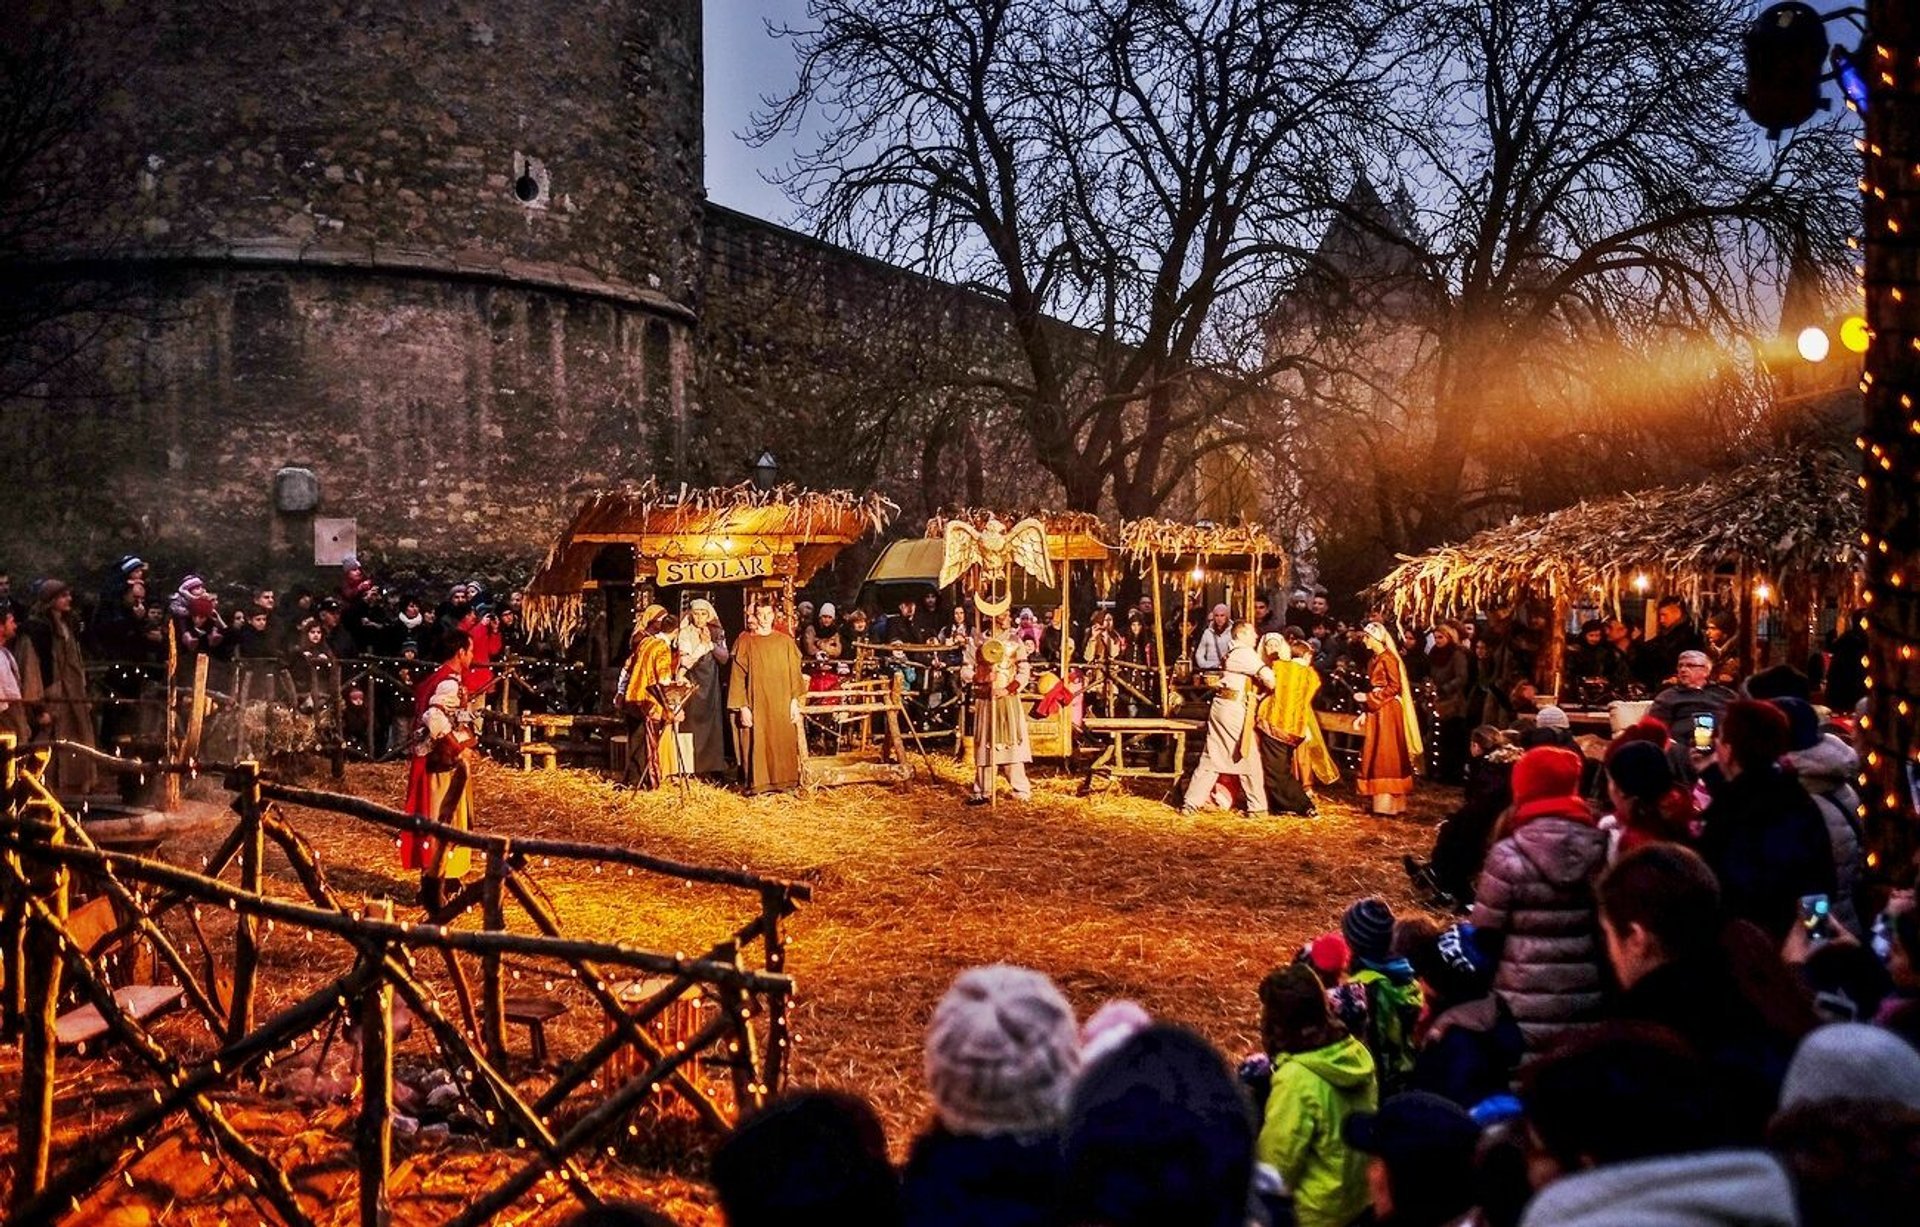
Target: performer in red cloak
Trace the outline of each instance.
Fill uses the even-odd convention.
[[[469,754],[477,739],[459,676],[450,674],[439,682],[415,720],[405,811],[412,816],[468,830],[472,828]],[[430,915],[437,913],[470,869],[471,849],[449,845],[424,833],[408,832],[401,839],[401,866],[421,873],[420,902]]]

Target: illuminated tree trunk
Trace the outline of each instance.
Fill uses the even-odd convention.
[[[1865,365],[1865,470],[1866,603],[1869,644],[1869,714],[1863,725],[1867,787],[1862,790],[1871,862],[1879,876],[1905,879],[1916,850],[1914,783],[1920,718],[1920,218],[1920,7],[1911,0],[1871,0],[1867,7],[1878,49],[1862,57],[1870,92],[1866,123],[1864,226],[1866,309],[1872,338]]]

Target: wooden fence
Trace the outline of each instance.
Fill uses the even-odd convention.
[[[558,1178],[582,1204],[599,1204],[583,1162],[653,1094],[669,1090],[716,1130],[730,1127],[733,1111],[687,1072],[698,1062],[727,1069],[734,1111],[758,1106],[781,1083],[789,1041],[783,922],[809,888],[744,872],[682,864],[625,848],[460,831],[354,797],[275,784],[250,761],[224,767],[116,759],[77,747],[111,770],[145,773],[221,772],[235,793],[236,822],[200,872],[99,845],[42,782],[49,746],[19,747],[0,733],[0,887],[5,984],[0,1026],[19,1039],[22,1063],[11,1221],[51,1220],[134,1160],[157,1126],[184,1113],[238,1170],[250,1195],[288,1225],[312,1222],[285,1173],[230,1122],[209,1092],[243,1086],[321,1027],[346,1022],[359,1036],[361,1071],[355,1150],[362,1224],[387,1223],[392,1149],[394,1000],[403,999],[503,1145],[524,1149],[528,1159],[505,1179],[476,1193],[454,1224],[484,1223],[545,1181]],[[536,859],[571,861],[739,890],[755,902],[750,920],[697,956],[653,952],[622,941],[572,939],[530,870]],[[435,915],[415,923],[395,918],[390,903],[353,911],[331,887],[312,847],[280,809],[287,804],[344,815],[393,835],[420,834],[472,849],[485,871]],[[58,1079],[56,1019],[66,987],[99,1012],[110,1044],[152,1083],[148,1101],[55,1156],[52,1125]],[[523,1093],[508,1067],[505,962],[533,960],[597,1008],[604,1037],[563,1059],[540,1094]],[[196,1052],[125,1000],[95,952],[69,928],[70,899],[79,884],[112,901],[119,938],[143,948],[213,1035],[213,1050]],[[331,937],[344,946],[339,973],[262,1019],[261,950],[270,933],[284,940]],[[684,1038],[663,1041],[654,1024],[695,994],[715,1003],[712,1020]],[[265,894],[263,864],[269,841],[286,856],[302,899]],[[210,938],[196,911],[205,905],[231,913],[230,945]],[[451,1008],[422,972],[416,955],[443,968]],[[637,1001],[621,978],[651,977]]]

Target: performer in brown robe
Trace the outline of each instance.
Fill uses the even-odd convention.
[[[18,657],[22,695],[30,713],[35,740],[95,745],[91,704],[87,702],[88,692],[83,658],[72,615],[73,593],[63,581],[47,580],[37,594],[33,617],[27,624]],[[47,773],[47,785],[57,792],[71,796],[87,794],[96,776],[89,759],[65,750],[55,755]]]
[[[749,793],[791,790],[799,785],[801,752],[800,699],[806,688],[798,647],[792,637],[774,628],[774,609],[769,602],[752,609],[749,628],[734,644],[727,694],[727,707],[737,714],[742,771]]]
[[[1378,622],[1369,622],[1364,630],[1365,640],[1374,653],[1369,669],[1370,688],[1365,697],[1366,713],[1365,739],[1356,784],[1358,791],[1371,797],[1374,814],[1403,814],[1423,748],[1405,669],[1390,633]]]

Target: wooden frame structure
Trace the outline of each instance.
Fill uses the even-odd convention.
[[[1804,660],[1813,621],[1825,601],[1845,606],[1856,591],[1863,559],[1858,459],[1836,451],[1818,448],[1758,461],[1687,486],[1654,488],[1519,519],[1403,561],[1365,593],[1401,620],[1424,624],[1530,597],[1551,603],[1554,628],[1542,681],[1557,693],[1564,652],[1564,628],[1576,603],[1618,611],[1628,596],[1682,595],[1698,609],[1703,596],[1732,580],[1745,657],[1751,666],[1756,606],[1773,605],[1787,618],[1790,655]]]
[[[1048,511],[1032,513],[1045,529],[1048,556],[1054,568],[1054,591],[1058,592],[1062,619],[1061,677],[1065,678],[1074,658],[1071,611],[1073,590],[1072,575],[1075,563],[1094,566],[1096,591],[1113,572],[1116,549],[1107,539],[1111,530],[1096,516],[1086,512]],[[1050,717],[1039,719],[1029,717],[1028,734],[1033,757],[1071,762],[1076,751],[1072,710],[1064,705]],[[958,520],[983,530],[991,517],[1008,527],[1027,517],[1002,514],[984,509],[962,509],[933,517],[926,523],[926,538],[943,539],[948,524]],[[1020,696],[1030,704],[1040,698],[1036,693]]]
[[[667,488],[650,481],[640,486],[604,491],[585,499],[525,588],[523,619],[529,635],[550,631],[563,643],[570,642],[584,625],[584,593],[596,585],[592,577],[595,558],[608,545],[627,545],[634,549],[637,572],[652,567],[651,577],[635,574],[635,587],[717,586],[739,583],[776,594],[791,625],[794,592],[849,544],[884,528],[897,508],[881,495],[806,491],[788,485],[764,492],[751,484],[708,489]]]
[[[1148,581],[1154,612],[1159,699],[1163,716],[1172,717],[1177,707],[1173,697],[1172,670],[1165,641],[1165,580],[1168,573],[1180,577],[1182,598],[1214,576],[1226,575],[1227,603],[1232,606],[1237,591],[1242,606],[1237,616],[1252,620],[1254,601],[1264,585],[1284,586],[1290,577],[1290,561],[1280,547],[1260,526],[1178,522],[1145,518],[1126,522],[1121,530],[1123,552],[1137,574]],[[1183,622],[1180,658],[1188,655]],[[1245,574],[1246,582],[1236,590],[1233,578]]]
[[[452,1223],[477,1227],[552,1180],[589,1207],[601,1204],[587,1172],[594,1153],[651,1096],[667,1087],[711,1127],[730,1127],[729,1111],[687,1072],[698,1062],[727,1068],[737,1111],[759,1105],[781,1085],[789,1043],[783,919],[811,893],[805,885],[664,860],[624,848],[469,832],[414,818],[358,798],[275,785],[251,761],[224,767],[115,759],[78,747],[108,769],[133,773],[225,772],[237,794],[235,827],[200,873],[100,846],[42,783],[50,747],[20,748],[0,733],[0,874],[7,986],[0,1023],[21,1038],[22,1090],[9,1112],[17,1126],[11,1221],[50,1221],[138,1158],[155,1129],[179,1113],[191,1118],[255,1200],[289,1226],[315,1222],[284,1170],[241,1132],[211,1094],[250,1079],[320,1029],[352,1022],[361,1048],[360,1102],[353,1141],[362,1227],[390,1222],[395,997],[407,1001],[440,1060],[463,1073],[463,1094],[483,1108],[496,1143],[530,1156],[502,1182],[478,1190]],[[570,939],[531,872],[534,858],[584,860],[603,867],[740,889],[756,897],[758,915],[696,957],[648,952],[625,942]],[[394,919],[391,904],[354,912],[334,893],[311,846],[277,809],[281,803],[316,808],[368,822],[384,834],[417,833],[482,852],[486,871],[440,912],[417,924]],[[52,1162],[58,1019],[63,983],[77,988],[152,1092]],[[136,1014],[92,955],[99,943],[69,930],[70,879],[78,872],[101,886],[122,918],[126,935],[147,945],[214,1038],[213,1052],[190,1051]],[[505,1029],[512,1014],[504,985],[507,958],[543,961],[552,979],[602,1011],[604,1039],[566,1060],[537,1098],[521,1092],[510,1075]],[[278,926],[280,940],[326,938],[344,944],[343,972],[265,1020],[256,1019],[263,948]],[[691,992],[718,1003],[711,1022],[673,1044],[658,1040],[648,1027]],[[263,866],[269,840],[287,857],[304,901],[264,893]],[[450,1018],[414,955],[443,961],[460,1013]],[[196,906],[231,914],[231,949],[214,952]],[[201,945],[199,967],[177,930],[184,910]],[[652,976],[638,1000],[614,976]],[[532,922],[507,926],[510,901]],[[478,929],[451,925],[468,911],[479,915]],[[758,969],[744,958],[755,942],[765,949]],[[238,885],[220,878],[237,864]]]

